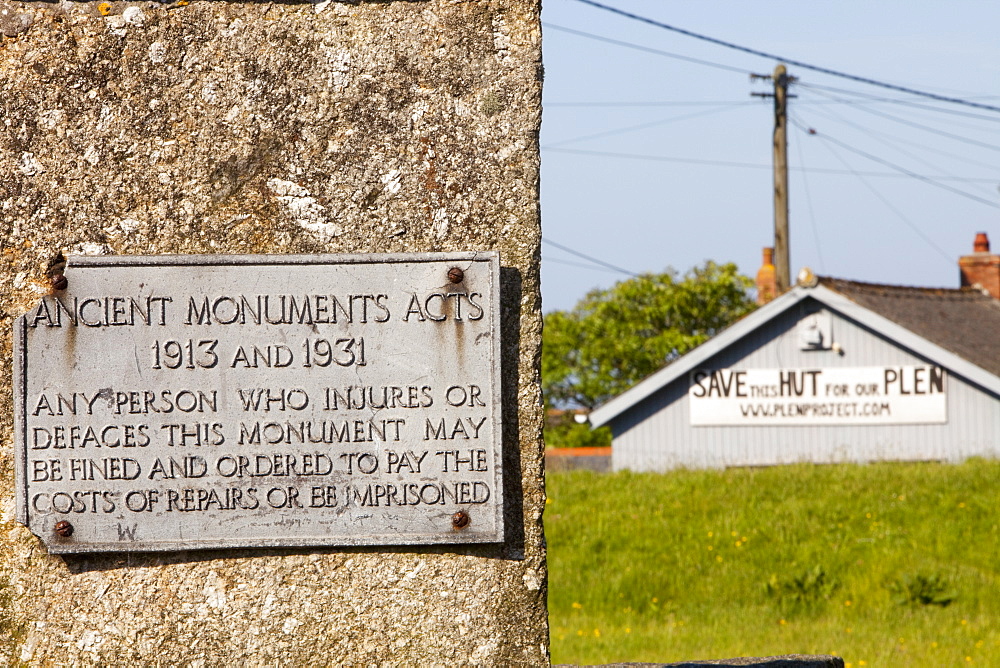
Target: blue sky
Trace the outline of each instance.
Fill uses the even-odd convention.
[[[771,74],[778,61],[721,47],[570,0],[545,0],[543,12],[545,79],[542,136],[543,310],[568,309],[590,289],[609,286],[626,276],[561,249],[555,243],[632,273],[688,269],[707,260],[736,262],[743,272],[753,276],[760,264],[761,248],[773,244],[771,146],[772,102],[750,95],[772,90],[768,81],[751,82],[749,73]],[[821,274],[857,280],[909,285],[958,286],[957,257],[970,252],[975,232],[989,232],[995,253],[1000,249],[1000,112],[929,100],[789,65],[789,73],[800,78],[791,90],[789,138],[791,273],[806,265]],[[1000,108],[1000,3],[964,0],[947,3],[920,1],[838,2],[703,0],[599,0],[605,4],[683,29],[820,67]],[[596,40],[597,36],[708,63],[702,64]]]

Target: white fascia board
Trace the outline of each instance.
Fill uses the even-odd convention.
[[[807,297],[812,297],[822,304],[883,335],[898,345],[924,356],[933,362],[1000,396],[1000,378],[861,305],[834,291],[821,285],[813,288],[796,287],[762,307],[687,354],[641,381],[631,388],[591,412],[589,418],[593,427],[603,426],[683,375],[696,368],[703,362],[728,347]]]
[[[800,287],[796,287],[764,305],[722,332],[641,381],[621,394],[592,411],[588,417],[593,427],[603,426],[622,413],[639,403],[687,372],[695,368],[705,360],[723,350],[756,329],[809,296],[809,291]]]

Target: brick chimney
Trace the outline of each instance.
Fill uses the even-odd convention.
[[[972,254],[959,258],[960,280],[962,287],[978,287],[987,291],[996,299],[1000,299],[1000,255],[990,253],[989,241],[986,232],[981,232],[976,235]]]
[[[758,271],[756,276],[757,298],[757,304],[761,305],[765,304],[775,298],[777,294],[776,281],[776,271],[773,262],[773,257],[774,249],[766,246],[763,250],[763,256],[762,265]]]

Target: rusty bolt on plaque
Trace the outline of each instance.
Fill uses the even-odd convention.
[[[68,281],[65,275],[61,274],[58,274],[51,277],[51,285],[53,289],[58,291],[65,290],[68,285]]]
[[[56,523],[54,527],[55,533],[59,536],[65,538],[72,536],[74,530],[72,524],[67,521],[63,520]]]
[[[471,521],[470,516],[464,511],[459,511],[452,515],[452,524],[455,529],[463,529],[469,525]]]
[[[464,273],[462,269],[457,267],[453,267],[447,272],[447,276],[450,282],[454,284],[461,283],[464,279]]]

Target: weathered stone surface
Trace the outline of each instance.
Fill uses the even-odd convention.
[[[0,0],[0,383],[0,503],[0,658],[31,664],[543,664],[547,659],[540,396],[537,377],[540,325],[537,131],[540,117],[540,41],[537,0],[448,0],[297,3],[243,2],[18,3]],[[265,253],[455,251],[498,249],[502,276],[504,458],[507,540],[502,546],[260,550],[55,557],[14,520],[11,405],[11,322],[49,289],[46,271],[59,254]]]

